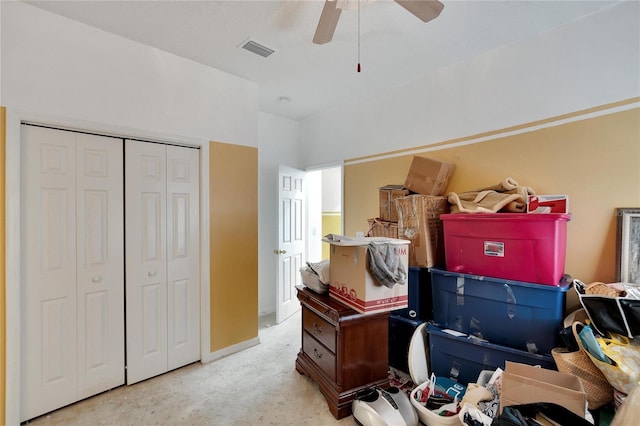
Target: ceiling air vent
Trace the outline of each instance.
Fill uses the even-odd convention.
[[[242,43],[240,47],[251,52],[266,58],[275,52],[275,50],[265,46],[252,39],[249,39]]]

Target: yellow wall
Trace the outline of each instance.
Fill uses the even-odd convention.
[[[5,107],[0,107],[0,424],[4,424],[5,414],[6,370],[6,314],[5,305],[6,301],[5,294],[6,285],[5,274],[5,159],[6,133],[5,135],[6,121],[6,111]]]
[[[640,207],[640,109],[636,107],[616,113],[612,108],[637,104],[638,98],[565,116],[454,141],[446,141],[431,151],[418,154],[455,163],[456,168],[446,191],[462,192],[497,183],[507,177],[512,177],[521,184],[533,187],[538,194],[568,194],[572,218],[568,225],[566,268],[567,273],[586,282],[598,281],[615,282],[616,226],[615,207]],[[352,235],[367,228],[367,219],[378,215],[378,187],[388,184],[404,182],[413,154],[393,153],[401,156],[385,159],[365,158],[346,161],[344,169],[345,202],[344,206],[345,234]],[[488,140],[460,146],[452,145],[474,139]],[[610,114],[589,118],[587,114],[595,112]],[[524,130],[522,134],[512,134]]]
[[[211,352],[255,338],[258,333],[258,149],[254,148],[215,142],[210,142],[210,276]]]
[[[341,234],[341,221],[342,217],[340,212],[322,212],[322,235],[333,234]],[[322,242],[322,259],[329,259],[329,251],[330,247],[328,243]]]

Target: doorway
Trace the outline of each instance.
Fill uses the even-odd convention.
[[[328,234],[343,234],[343,215],[342,208],[343,204],[342,166],[333,166],[326,168],[310,171],[307,174],[309,188],[307,201],[308,211],[307,260],[311,262],[318,262],[325,259],[329,259],[329,244],[322,241],[322,237]]]
[[[281,323],[300,309],[296,294],[295,285],[303,285],[299,269],[307,262],[318,262],[329,258],[329,244],[323,242],[322,237],[328,233],[340,234],[342,230],[342,165],[307,171],[298,170],[280,165],[278,186],[294,189],[293,182],[298,181],[299,190],[280,190],[278,201],[278,245],[274,252],[277,256],[276,279],[276,322]],[[292,245],[293,240],[297,245]],[[290,194],[296,194],[293,198]]]

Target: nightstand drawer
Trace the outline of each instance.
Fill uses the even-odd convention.
[[[307,332],[303,331],[303,336],[302,349],[327,376],[329,378],[334,381],[336,380],[336,356],[315,339]]]
[[[336,350],[336,334],[335,327],[330,323],[309,309],[303,309],[303,326],[305,330],[323,344],[328,349],[335,354]]]

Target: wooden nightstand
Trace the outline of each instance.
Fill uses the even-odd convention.
[[[359,390],[372,386],[389,387],[388,366],[388,312],[369,314],[361,314],[327,295],[318,294],[302,286],[297,286],[297,296],[302,306],[302,347],[298,354],[296,362],[296,370],[300,373],[308,376],[317,383],[326,400],[333,415],[338,419],[351,415],[351,403]]]

